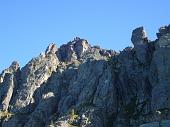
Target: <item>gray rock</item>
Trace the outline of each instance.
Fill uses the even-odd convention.
[[[45,54],[55,54],[57,52],[57,48],[55,44],[53,43],[51,43],[47,48],[45,52]]]
[[[20,70],[18,62],[14,62],[9,68],[4,70],[0,76],[0,109],[14,114],[10,118],[6,115],[4,119],[0,119],[0,126],[5,127],[47,127],[51,126],[62,127],[71,127],[69,126],[82,127],[138,127],[153,126],[157,126],[157,121],[163,121],[164,125],[169,126],[170,112],[170,86],[169,88],[170,80],[170,56],[170,37],[169,26],[160,28],[159,32],[160,36],[154,41],[149,41],[143,27],[139,27],[133,31],[131,40],[134,46],[134,47],[128,47],[118,53],[111,50],[106,50],[99,47],[90,45],[87,40],[78,38],[78,37],[57,49],[56,44],[50,44],[44,53],[33,59]]]
[[[156,34],[158,38],[159,38],[164,35],[170,32],[170,25],[166,26],[160,28],[158,33]]]
[[[170,96],[170,89],[169,85],[170,81],[170,56],[168,55],[170,52],[170,34],[168,33],[160,38],[157,42],[156,51],[154,53],[152,64],[155,68],[157,76],[157,82],[154,83],[153,86],[154,87],[152,91],[152,105],[153,109],[166,108],[170,108],[170,102],[168,101]],[[156,75],[154,74],[152,73],[152,75]]]
[[[60,61],[69,62],[73,61],[77,59],[77,56],[74,50],[73,43],[69,43],[71,44],[63,45],[59,48],[59,50],[57,54]]]
[[[143,27],[140,27],[136,28],[134,31],[133,29],[131,40],[134,45],[139,45],[143,43],[147,43],[148,39],[147,41],[147,35]]]
[[[19,76],[20,78],[20,72],[19,63],[15,61],[14,61],[9,68],[4,70],[1,75],[0,78],[1,76],[0,91],[0,103],[1,101],[0,108],[2,110],[7,111],[10,105],[10,102],[13,94],[14,96],[16,92],[16,90],[20,81]]]
[[[143,27],[138,27],[140,28],[135,28],[137,29],[133,30],[131,40],[134,45],[134,50],[135,48],[137,58],[141,63],[145,63],[149,61],[147,61],[148,57],[148,40],[147,35]]]
[[[7,111],[9,106],[10,100],[11,100],[14,88],[14,75],[9,73],[7,73],[4,78],[4,81],[0,88],[0,92],[1,90],[0,94],[1,102],[0,109],[4,111]]]
[[[74,46],[74,49],[76,53],[78,58],[81,58],[84,52],[86,52],[90,47],[90,46],[87,41],[88,40],[81,40],[81,39],[77,41]]]
[[[34,111],[35,101],[35,100],[33,97],[34,92],[45,82],[46,82],[51,75],[53,71],[56,71],[57,66],[59,63],[58,59],[56,56],[55,52],[53,52],[53,47],[49,46],[46,51],[48,51],[44,57],[41,55],[38,57],[31,60],[26,66],[22,68],[20,77],[21,81],[17,89],[16,93],[15,93],[11,102],[12,107],[10,111],[14,113],[15,114],[22,114],[23,117],[26,121],[28,116],[27,114],[29,114]],[[8,124],[6,121],[3,126],[6,127],[10,126],[11,123],[14,127],[20,125],[20,123],[22,123],[21,126],[26,122],[21,119],[20,115],[15,115],[9,120]]]
[[[26,66],[22,68],[21,73],[21,83],[17,93],[14,100],[13,99],[14,107],[13,111],[17,111],[23,107],[24,107],[32,103],[34,103],[34,99],[32,97],[34,93],[34,91],[38,88],[45,82],[46,82],[51,75],[53,71],[55,71],[59,62],[57,56],[56,58],[55,52],[48,52],[44,58],[40,57],[40,56],[31,60]]]
[[[55,99],[56,99],[54,93],[50,92],[48,93],[44,95],[43,95],[42,99],[39,103],[34,111],[35,112],[32,112],[27,123],[26,123],[24,127],[40,127],[45,126],[46,123],[50,116],[56,111],[57,107],[57,105]]]

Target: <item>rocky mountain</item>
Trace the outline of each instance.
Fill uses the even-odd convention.
[[[143,27],[140,27],[133,30],[131,40],[134,46],[135,47],[128,47],[119,53],[112,50],[107,50],[103,49],[98,46],[91,46],[87,40],[76,37],[74,40],[57,48],[57,46],[53,43],[48,46],[44,53],[41,53],[38,57],[34,58],[23,67],[21,69],[18,62],[14,61],[9,68],[5,69],[0,75],[0,126],[3,127],[140,127],[155,127],[159,126],[170,127],[170,42],[170,25],[159,28],[157,35],[157,39],[153,41],[149,40]]]

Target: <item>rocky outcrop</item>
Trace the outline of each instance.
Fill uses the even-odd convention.
[[[11,106],[10,103],[12,99],[12,98],[16,93],[16,91],[20,82],[20,72],[19,63],[15,61],[14,61],[9,68],[4,70],[1,75],[0,78],[1,78],[0,89],[0,110],[2,110],[7,111],[10,106]]]
[[[148,42],[148,38],[146,33],[143,27],[138,27],[140,28],[135,28],[137,29],[133,30],[131,40],[134,45],[134,50],[136,51],[137,59],[140,61],[138,62],[145,63],[149,61],[148,59],[149,59],[148,55],[149,51],[148,53],[149,48],[148,45],[149,47]]]
[[[93,47],[89,44],[87,40],[78,38],[77,36],[73,41],[71,41],[66,44],[62,45],[59,49],[57,53],[57,55],[60,61],[65,62],[73,62],[77,60],[82,61],[86,60],[90,58],[91,59],[99,59],[103,58],[104,60],[104,58],[112,56],[113,54],[117,54],[114,51],[110,50],[106,50],[99,48],[95,46]]]
[[[83,56],[83,52],[84,54],[90,47],[90,46],[87,41],[88,40],[81,39],[77,37],[74,40],[65,45],[62,45],[59,50],[57,56],[58,54],[58,56],[60,60],[60,61],[71,62],[77,59],[79,59]]]
[[[41,55],[38,57],[31,60],[26,66],[22,68],[21,73],[21,83],[18,89],[17,96],[16,94],[14,101],[13,99],[14,106],[13,111],[18,111],[19,109],[24,107],[32,103],[34,103],[34,99],[32,97],[34,93],[35,90],[40,87],[42,83],[46,82],[51,75],[53,71],[55,71],[57,66],[59,62],[58,59],[55,54],[55,45],[53,44],[48,47],[45,53],[45,55]]]
[[[168,33],[170,33],[170,25],[166,26],[164,26],[160,28],[159,27],[159,32],[156,34],[158,38],[159,38],[164,35]]]
[[[170,33],[167,33],[160,37],[156,44],[156,49],[153,56],[152,67],[153,65],[155,72],[156,70],[156,74],[151,74],[154,75],[157,77],[157,83],[156,81],[153,85],[152,100],[152,106],[154,109],[163,108],[170,108],[170,102],[168,101],[170,98],[170,85],[169,87],[170,79],[170,58],[168,54],[170,53]],[[158,99],[159,97],[159,101]]]
[[[0,122],[0,126],[5,127],[47,127],[51,126],[58,127],[140,127],[151,126],[156,127],[161,120],[164,125],[162,126],[168,127],[170,116],[170,100],[169,102],[170,92],[170,76],[170,55],[170,29],[169,25],[161,28],[157,34],[158,38],[154,41],[149,40],[143,27],[136,28],[132,33],[131,41],[135,47],[128,47],[118,53],[114,51],[103,49],[98,46],[91,46],[87,40],[76,37],[74,40],[57,48],[57,46],[53,43],[48,46],[45,52],[34,58],[20,70],[18,62],[13,62],[11,66],[8,69],[4,70],[0,76],[0,107],[1,113]]]

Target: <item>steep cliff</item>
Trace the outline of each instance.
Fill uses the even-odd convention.
[[[167,127],[170,123],[167,119],[170,119],[170,50],[170,24],[169,26],[161,27],[157,35],[158,39],[154,41],[149,40],[143,26],[133,30],[131,40],[134,46],[135,47],[128,47],[118,53],[114,51],[102,49],[98,46],[91,46],[87,40],[76,37],[74,40],[67,43],[58,48],[53,43],[48,46],[45,52],[34,58],[30,62],[20,69],[18,62],[13,62],[11,66],[3,71],[0,76],[0,126],[3,127],[131,127],[148,126],[144,123],[158,122],[159,123],[163,120],[167,122]]]

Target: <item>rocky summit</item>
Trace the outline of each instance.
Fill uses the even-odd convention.
[[[131,40],[134,46],[125,48],[125,49],[119,52],[103,49],[98,46],[91,46],[88,41],[77,37],[73,40],[63,45],[58,48],[54,43],[50,44],[45,51],[38,56],[29,61],[25,66],[21,68],[18,62],[14,61],[9,68],[3,70],[0,76],[0,127],[170,127],[170,25],[159,28],[157,35],[157,39],[153,41],[149,40],[143,27],[140,27],[133,30]]]

